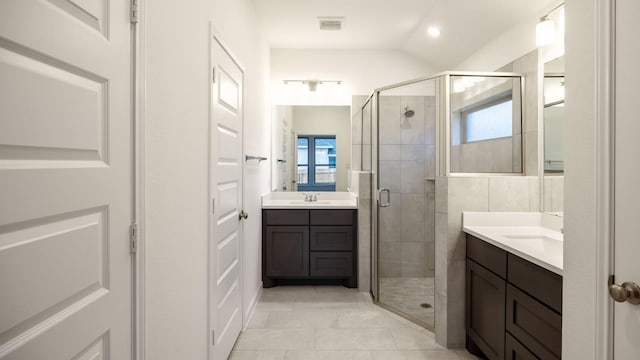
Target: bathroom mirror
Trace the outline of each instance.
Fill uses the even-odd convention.
[[[272,183],[271,190],[276,191],[307,191],[311,192],[328,191],[346,191],[350,166],[351,150],[350,142],[351,138],[351,110],[349,106],[308,106],[278,105],[273,107],[271,136],[272,142],[271,160],[272,170]]]
[[[563,205],[564,193],[563,189],[564,181],[564,146],[563,142],[564,130],[564,109],[565,94],[564,87],[565,83],[564,72],[564,55],[544,64],[543,97],[543,130],[544,157],[543,164],[543,211],[561,216],[563,212]]]

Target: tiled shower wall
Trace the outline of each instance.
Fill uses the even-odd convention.
[[[462,228],[462,211],[489,211],[536,212],[540,210],[540,181],[538,177],[508,176],[496,177],[436,177],[436,268],[436,310],[436,339],[439,344],[449,347],[463,347],[465,340],[465,275],[466,240]]]
[[[436,287],[435,293],[436,317],[436,340],[439,344],[449,347],[465,347],[465,307],[466,241],[462,228],[462,211],[540,211],[540,180],[538,176],[538,140],[539,72],[538,51],[536,50],[516,60],[497,71],[517,72],[525,74],[525,98],[523,103],[524,163],[524,176],[458,177],[436,177]]]
[[[371,215],[372,217],[371,208],[372,204],[371,193],[371,172],[354,172],[358,179],[359,186],[358,187],[358,255],[358,288],[360,292],[370,292],[371,288]]]
[[[370,170],[370,150],[371,152],[370,136],[365,136],[365,141],[363,141],[363,135],[362,106],[368,97],[366,96],[352,96],[351,117],[352,144],[351,159],[351,165],[349,190],[358,194],[358,290],[361,292],[370,292],[371,288],[371,231],[372,201],[371,196],[372,192],[371,173],[370,171],[363,171],[362,155],[363,151],[367,152],[368,166],[365,164],[364,169]],[[370,131],[370,123],[364,125],[364,131]]]
[[[356,95],[352,96],[351,115],[351,167],[351,171],[359,171],[363,170],[362,163],[363,142],[362,137],[363,124],[362,123],[362,107],[368,96]],[[368,150],[370,153],[370,146]]]
[[[539,53],[538,49],[531,52],[513,61],[513,62],[496,71],[504,71],[522,73],[525,77],[523,112],[524,154],[524,173],[528,176],[537,176],[539,172],[538,169],[538,117],[539,109],[542,103],[539,97],[539,74],[540,70]]]
[[[435,226],[434,222],[435,200],[435,103],[435,97],[413,96],[380,96],[379,113],[380,120],[379,137],[379,164],[380,188],[389,188],[391,193],[391,203],[389,207],[379,209],[380,228],[379,241],[379,276],[384,277],[423,277],[434,276],[435,266]],[[404,117],[405,107],[415,112],[413,117]]]
[[[564,206],[564,176],[554,175],[550,176],[546,174],[543,178],[544,184],[543,192],[544,196],[543,201],[543,212],[550,212],[554,213],[563,212]]]

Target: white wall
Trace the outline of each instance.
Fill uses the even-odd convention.
[[[339,49],[322,50],[312,49],[271,49],[271,71],[274,100],[276,104],[292,105],[351,105],[351,95],[369,95],[375,88],[435,73],[435,67],[398,50],[361,50]],[[281,91],[283,80],[311,80],[339,80],[343,82],[345,88],[342,96],[325,99],[318,103],[312,98],[305,97],[297,99],[286,96]]]
[[[533,17],[522,22],[507,31],[500,36],[485,45],[469,57],[457,65],[454,70],[481,71],[493,71],[536,49],[536,33],[535,29],[540,17],[544,15],[542,12],[539,16]],[[543,63],[556,58],[564,54],[564,38],[558,35],[557,41],[554,44],[540,47],[540,58]],[[558,11],[554,11],[549,17],[555,22],[557,33],[561,31]],[[551,6],[549,10],[556,6]]]
[[[564,260],[563,303],[563,336],[562,357],[566,359],[601,359],[596,352],[596,338],[597,292],[606,290],[598,287],[597,252],[599,248],[597,236],[599,232],[597,216],[597,145],[596,132],[599,126],[598,122],[597,83],[596,79],[597,55],[596,9],[601,0],[566,0],[567,27],[566,48],[566,75],[565,164]]]
[[[293,106],[293,131],[298,135],[336,135],[336,166],[337,170],[336,185],[336,191],[346,191],[350,169],[351,151],[350,143],[351,141],[351,122],[350,107],[342,106]]]
[[[245,67],[245,131],[246,153],[259,155],[270,154],[269,108],[265,97],[269,76],[269,49],[259,36],[250,0],[222,1],[189,0],[180,2],[160,1],[146,1],[143,13],[145,18],[147,82],[146,115],[146,164],[145,269],[146,293],[145,350],[147,359],[206,359],[208,342],[207,319],[207,221],[209,206],[207,186],[208,117],[210,76],[209,23],[211,19],[221,36]],[[244,263],[244,305],[246,310],[260,288],[260,193],[268,191],[270,171],[268,162],[247,164],[245,179],[245,209],[250,215],[246,223]]]

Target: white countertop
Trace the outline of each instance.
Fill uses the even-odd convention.
[[[265,209],[357,209],[358,205],[358,198],[356,194],[349,192],[307,192],[310,194],[316,194],[317,201],[311,202],[304,201],[305,196],[305,192],[272,192],[262,196],[262,208]]]
[[[563,235],[560,230],[562,226],[562,220],[554,219],[552,215],[540,213],[490,213],[463,212],[463,231],[504,250],[560,275],[563,275]]]

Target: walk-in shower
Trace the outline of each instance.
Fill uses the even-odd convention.
[[[438,296],[438,289],[447,286],[446,270],[449,262],[447,247],[447,231],[436,227],[436,213],[448,210],[438,206],[439,191],[447,191],[436,187],[437,177],[460,176],[464,173],[522,173],[521,101],[523,80],[519,74],[503,73],[446,72],[389,86],[375,90],[362,108],[362,127],[371,130],[366,140],[363,130],[363,142],[372,145],[362,148],[363,170],[370,166],[372,173],[372,226],[372,292],[377,303],[429,329],[437,328],[436,313],[446,297]]]

